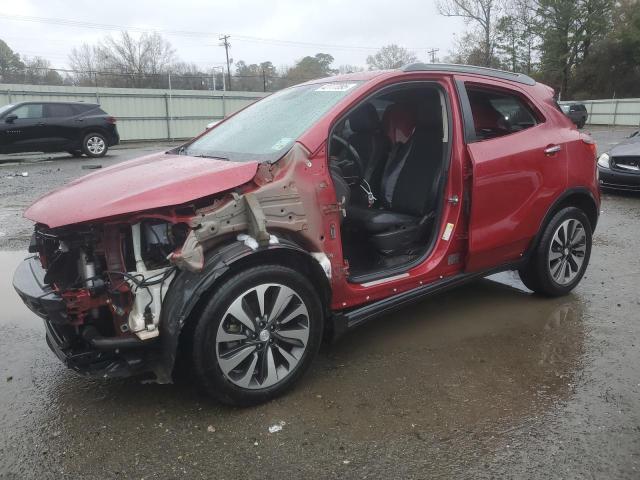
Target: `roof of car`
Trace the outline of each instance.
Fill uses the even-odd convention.
[[[403,72],[426,71],[438,71],[454,73],[459,73],[474,74],[507,80],[531,86],[535,85],[536,81],[532,78],[524,74],[507,71],[485,67],[457,64],[435,63],[412,63],[401,68]]]
[[[418,71],[434,72],[472,74],[512,81],[525,85],[532,86],[536,85],[536,81],[532,78],[524,74],[483,67],[469,65],[438,63],[412,63],[398,69],[386,70],[377,70],[357,72],[315,79],[306,82],[301,85],[331,82],[358,81],[367,81],[384,74],[389,74],[405,72],[420,72]]]

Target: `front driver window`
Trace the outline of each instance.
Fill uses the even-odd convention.
[[[24,119],[43,118],[43,104],[27,104],[19,107],[12,111],[11,114],[16,115],[20,119]]]

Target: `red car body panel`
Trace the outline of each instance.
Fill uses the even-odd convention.
[[[52,228],[181,204],[228,190],[248,182],[254,177],[258,166],[257,162],[238,163],[215,159],[158,153],[118,164],[83,177],[40,198],[25,213],[25,217]]]
[[[582,186],[588,189],[599,204],[599,195],[594,176],[595,161],[585,161],[585,146],[573,124],[554,106],[550,88],[540,84],[527,86],[480,75],[462,75],[450,72],[404,72],[396,71],[367,72],[334,77],[332,81],[363,81],[296,140],[309,152],[310,168],[305,169],[311,183],[304,181],[300,185],[317,185],[315,195],[318,211],[323,212],[320,222],[325,234],[317,245],[331,260],[332,310],[342,310],[395,295],[465,271],[481,271],[514,261],[523,254],[540,228],[547,211],[569,186]],[[349,282],[340,233],[340,216],[332,180],[327,167],[327,137],[333,126],[343,115],[367,97],[390,85],[415,81],[431,81],[438,84],[446,94],[450,105],[451,145],[448,176],[444,191],[445,200],[454,197],[471,199],[469,210],[445,201],[435,247],[426,259],[402,274],[379,282],[361,284]],[[80,179],[40,199],[24,214],[30,219],[53,227],[176,205],[231,189],[255,180],[247,192],[260,188],[256,162],[241,163],[163,154],[158,154],[120,164]],[[457,81],[518,93],[539,115],[541,123],[521,132],[467,144],[464,135],[464,119],[456,85]],[[555,155],[545,155],[544,148],[558,144],[563,148]],[[448,240],[441,241],[448,223],[452,229]]]

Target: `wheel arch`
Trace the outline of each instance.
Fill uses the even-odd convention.
[[[302,272],[310,277],[314,286],[318,287],[325,317],[329,314],[329,307],[331,299],[331,288],[329,280],[321,264],[311,254],[295,243],[289,240],[279,239],[279,242],[254,249],[248,246],[242,241],[236,241],[217,248],[206,256],[204,269],[198,273],[182,270],[173,281],[165,297],[161,313],[160,325],[162,352],[162,374],[171,375],[182,346],[195,325],[194,319],[204,306],[209,294],[224,280],[238,272],[256,265],[262,265],[271,263],[288,266]],[[331,328],[331,322],[325,322],[325,328]]]
[[[589,221],[593,233],[597,225],[599,214],[599,203],[591,191],[585,187],[576,187],[567,190],[555,200],[545,215],[525,257],[529,257],[535,250],[545,229],[555,214],[563,208],[570,207],[575,207],[581,209],[586,215]]]
[[[100,126],[86,126],[82,131],[80,138],[80,145],[83,145],[85,138],[89,135],[93,133],[97,133],[105,137],[105,139],[108,143],[109,139],[109,135],[108,131],[104,128]]]

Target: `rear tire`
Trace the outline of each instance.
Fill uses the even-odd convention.
[[[262,403],[281,395],[294,385],[309,367],[318,351],[323,333],[323,312],[320,300],[313,286],[305,276],[290,268],[279,265],[261,265],[240,271],[232,276],[217,288],[199,315],[193,332],[192,347],[192,361],[197,382],[208,395],[225,404],[240,406],[247,406]]]
[[[526,265],[519,270],[520,277],[526,287],[537,293],[549,296],[563,296],[575,288],[582,278],[589,262],[592,243],[592,232],[590,222],[583,211],[574,207],[568,207],[562,209],[555,214],[545,228],[539,242]]]
[[[108,146],[106,138],[103,134],[99,133],[89,133],[84,137],[82,145],[82,151],[89,157],[93,158],[97,158],[105,156],[108,150]]]

